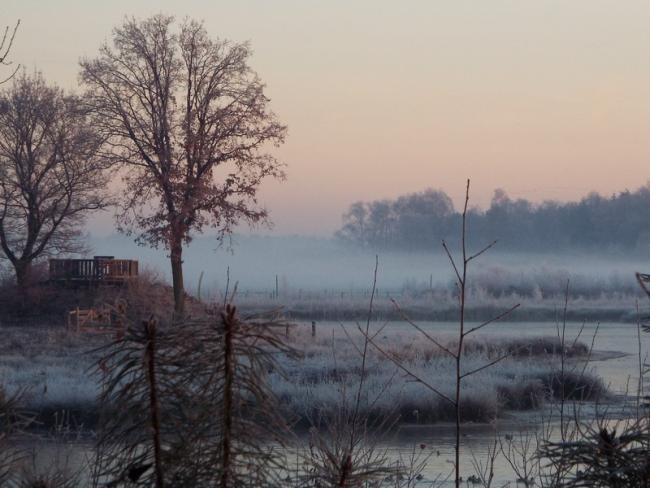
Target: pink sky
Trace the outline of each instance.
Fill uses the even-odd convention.
[[[444,189],[459,204],[465,179],[472,177],[475,204],[487,205],[495,188],[502,187],[512,196],[534,199],[576,199],[592,190],[607,194],[644,184],[650,177],[650,2],[629,0],[625,2],[589,0],[555,1],[351,1],[267,0],[227,2],[190,0],[178,1],[1,0],[0,23],[7,24],[22,19],[12,58],[67,88],[75,88],[79,57],[95,55],[98,47],[125,15],[145,16],[161,12],[204,19],[211,34],[239,41],[250,40],[255,51],[252,64],[267,85],[273,108],[289,127],[289,139],[277,153],[288,165],[288,181],[265,184],[261,198],[271,211],[277,233],[329,234],[340,224],[340,215],[353,200],[390,197],[431,187]],[[110,229],[110,217],[97,219],[90,229]]]

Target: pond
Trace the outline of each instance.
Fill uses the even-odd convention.
[[[565,334],[569,344],[579,335],[581,341],[590,345],[593,339],[594,355],[587,367],[604,379],[610,390],[620,398],[636,394],[639,374],[639,344],[636,325],[627,323],[595,324],[567,323]],[[403,425],[388,439],[382,439],[378,446],[392,462],[407,462],[414,454],[417,459],[427,461],[423,472],[423,480],[445,479],[451,474],[454,451],[454,432],[451,425],[408,425]],[[511,415],[506,413],[499,420],[489,424],[467,424],[463,425],[461,470],[465,479],[474,473],[473,460],[486,463],[489,449],[493,446],[497,433],[506,448],[509,441],[518,446],[528,442],[534,443],[534,434],[541,429],[539,412]],[[54,462],[67,459],[71,468],[78,469],[91,453],[92,443],[88,441],[74,442],[62,442],[55,440],[27,440],[19,442],[23,446],[34,452],[36,465],[45,469]],[[499,338],[553,336],[558,334],[558,326],[554,323],[528,323],[504,322],[492,325],[482,330],[479,337]],[[495,461],[494,471],[496,487],[508,482],[515,483],[516,477],[504,456],[500,454]],[[453,336],[456,324],[443,322],[419,323],[427,331],[440,336]],[[317,323],[317,335],[342,335],[341,323]],[[408,323],[387,323],[385,330],[390,333],[414,333]],[[650,341],[641,333],[641,357],[646,358]],[[544,427],[555,429],[552,438],[558,434],[557,421],[549,420]],[[440,486],[451,486],[454,480],[450,477]],[[356,323],[344,323],[348,330],[356,328]],[[304,322],[299,327],[311,328],[311,322]],[[295,458],[295,452],[290,452],[290,456]]]

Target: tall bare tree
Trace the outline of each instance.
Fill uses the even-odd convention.
[[[269,109],[262,82],[247,64],[251,53],[249,45],[211,39],[201,23],[186,20],[175,30],[173,17],[158,15],[142,21],[130,19],[113,31],[112,45],[102,44],[97,59],[81,61],[81,79],[88,89],[91,104],[97,118],[96,124],[108,139],[112,159],[128,168],[124,181],[126,194],[118,221],[120,228],[128,234],[136,232],[138,242],[155,247],[163,245],[170,253],[176,313],[183,313],[184,295],[182,261],[183,245],[190,241],[193,232],[200,232],[206,227],[217,228],[219,239],[230,232],[236,223],[243,220],[254,223],[267,220],[267,211],[258,205],[256,195],[260,184],[265,177],[283,178],[282,164],[266,151],[283,143],[286,129]]]
[[[13,46],[14,40],[20,24],[20,20],[18,20],[13,28],[6,26],[0,38],[0,66],[10,66],[13,64],[8,58]],[[9,75],[0,75],[0,84],[7,82],[16,74],[20,66],[19,65],[12,69],[10,69]]]
[[[24,293],[29,283],[32,264],[36,259],[54,254],[76,252],[79,248],[81,226],[88,212],[107,206],[105,163],[97,154],[101,144],[100,135],[91,127],[78,97],[66,94],[59,88],[47,85],[42,76],[37,73],[32,75],[19,74],[10,85],[0,93],[0,246],[2,253],[14,267],[18,286]]]

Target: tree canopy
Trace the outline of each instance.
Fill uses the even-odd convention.
[[[484,210],[472,208],[467,216],[473,238],[478,242],[489,242],[498,239],[501,249],[540,251],[575,248],[612,249],[642,249],[650,247],[650,184],[633,191],[626,190],[608,197],[592,193],[575,202],[546,201],[536,204],[524,199],[511,199],[503,189],[496,189],[489,207]],[[428,190],[401,196],[395,199],[353,203],[343,217],[343,225],[336,235],[341,239],[363,246],[381,249],[412,250],[436,249],[442,239],[454,241],[458,233],[459,212],[454,208],[450,198],[442,191]]]
[[[90,108],[96,116],[95,124],[108,142],[107,156],[127,170],[124,179],[125,192],[119,217],[120,228],[128,233],[135,233],[139,242],[156,247],[161,245],[170,251],[175,300],[178,312],[182,312],[184,297],[182,269],[182,246],[191,240],[193,233],[208,227],[218,230],[220,236],[228,234],[239,221],[254,223],[267,220],[267,210],[258,204],[256,196],[261,181],[268,177],[283,178],[282,165],[267,149],[282,144],[287,130],[270,110],[263,83],[248,64],[251,54],[249,45],[211,38],[201,23],[187,19],[175,27],[173,16],[157,15],[144,20],[128,19],[113,31],[112,42],[102,45],[97,58],[82,60],[81,79],[87,89]]]
[[[82,225],[89,212],[106,207],[109,203],[106,189],[108,180],[106,170],[108,162],[98,155],[103,140],[90,123],[79,97],[65,94],[60,88],[47,85],[40,73],[32,75],[20,74],[0,93],[0,249],[15,269],[18,283],[23,289],[28,283],[31,263],[41,257],[78,251],[81,243],[79,239]]]

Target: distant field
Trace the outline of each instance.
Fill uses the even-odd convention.
[[[370,292],[376,251],[347,246],[331,239],[290,236],[234,236],[230,250],[226,242],[221,248],[214,237],[200,236],[191,243],[184,255],[186,291],[207,301],[221,301],[227,288],[231,292],[237,283],[237,303],[250,310],[261,311],[282,307],[291,318],[332,320],[357,319],[365,313]],[[469,276],[469,308],[476,320],[519,302],[523,305],[511,318],[515,320],[554,320],[558,308],[562,308],[566,286],[569,281],[570,317],[576,321],[585,318],[595,320],[636,321],[636,300],[645,307],[647,300],[641,293],[634,277],[636,271],[650,271],[646,255],[601,252],[566,251],[563,255],[519,252],[504,253],[498,246],[472,263]],[[427,252],[406,253],[379,252],[378,295],[376,310],[381,317],[396,319],[400,317],[389,299],[394,298],[413,317],[431,320],[450,320],[456,318],[456,300],[452,269],[440,248]],[[169,281],[169,264],[165,251],[140,247],[124,236],[112,235],[91,240],[95,253],[140,260],[142,269]]]
[[[359,320],[366,317],[370,292],[330,291],[321,292],[289,291],[277,298],[271,293],[240,291],[235,299],[243,311],[254,313],[266,312],[278,309],[289,319],[306,320]],[[564,297],[560,294],[527,296],[514,291],[496,296],[480,288],[470,290],[465,315],[471,320],[486,320],[518,304],[519,308],[503,320],[524,322],[555,321],[563,316]],[[458,318],[457,297],[453,290],[440,287],[432,290],[379,291],[373,306],[374,316],[379,319],[390,320],[402,320],[405,316],[414,319],[432,321],[452,321]],[[635,322],[637,318],[636,304],[639,299],[635,290],[627,294],[615,292],[592,296],[572,294],[566,316],[568,320],[583,321]],[[224,300],[222,296],[214,299],[218,302]]]

